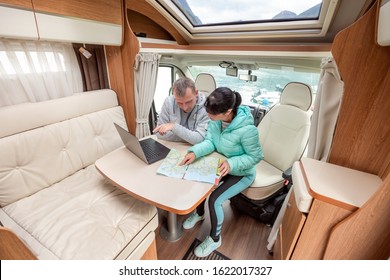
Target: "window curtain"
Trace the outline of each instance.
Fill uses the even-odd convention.
[[[322,59],[320,79],[315,101],[310,130],[307,157],[323,161],[327,161],[329,156],[331,146],[336,125],[344,89],[344,83],[341,78],[335,61],[331,58]]]
[[[73,46],[76,57],[81,71],[83,86],[83,91],[88,91],[109,88],[109,82],[107,69],[105,57],[104,46],[100,45],[89,45],[74,43]],[[91,56],[84,56],[80,51],[80,47],[84,53],[85,49]]]
[[[82,84],[81,75],[73,49],[71,44],[48,42],[15,40],[11,39],[0,39],[0,106],[7,106],[27,102],[38,102],[56,98],[69,96],[75,93],[83,91]]]
[[[159,63],[160,55],[153,53],[141,53],[136,55],[134,68],[135,80],[135,89],[136,125],[136,135],[139,139],[150,135],[150,129],[148,121],[150,109],[153,101],[157,82],[157,78]]]

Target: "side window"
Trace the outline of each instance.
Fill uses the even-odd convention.
[[[169,92],[173,82],[173,68],[168,66],[159,66],[158,73],[156,89],[154,97],[154,102],[157,113],[159,113],[165,99],[169,94]]]
[[[171,90],[174,81],[183,76],[183,73],[177,68],[173,66],[160,65],[159,67],[157,81],[156,89],[154,97],[154,103],[157,114],[160,112],[161,108],[166,97],[170,95],[172,93]]]
[[[165,99],[165,98],[171,94],[171,89],[174,81],[179,78],[182,74],[180,70],[174,66],[164,65],[160,65],[158,71],[156,88],[154,97],[154,101],[151,108],[149,115],[149,124],[151,132],[155,127],[157,125],[158,117]]]

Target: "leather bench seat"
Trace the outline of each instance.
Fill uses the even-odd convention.
[[[154,232],[158,225],[157,209],[126,194],[104,179],[94,166],[95,161],[109,152],[123,145],[115,129],[113,122],[126,126],[122,108],[117,103],[115,91],[103,90],[80,94],[73,96],[45,102],[16,105],[11,108],[0,108],[0,117],[8,119],[19,114],[24,120],[6,125],[0,129],[0,220],[4,226],[14,231],[39,259],[139,259],[154,240]]]

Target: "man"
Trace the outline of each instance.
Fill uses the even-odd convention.
[[[176,80],[173,86],[173,95],[166,98],[162,107],[156,127],[153,131],[157,136],[160,139],[172,141],[183,141],[188,142],[191,144],[196,144],[203,141],[206,135],[209,118],[207,113],[204,107],[204,103],[206,99],[203,94],[198,92],[193,81],[187,77],[183,77],[177,80]]]

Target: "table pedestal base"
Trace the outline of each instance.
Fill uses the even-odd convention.
[[[174,213],[167,211],[167,217],[166,224],[163,223],[160,228],[160,234],[163,239],[172,242],[178,241],[182,236],[183,235],[183,231],[182,224],[177,221],[177,215]]]

